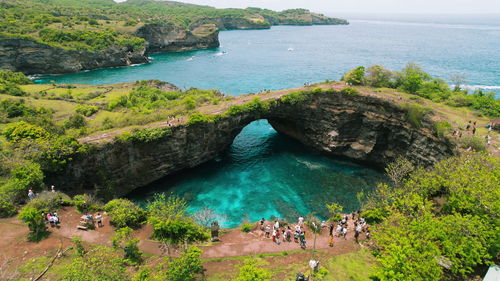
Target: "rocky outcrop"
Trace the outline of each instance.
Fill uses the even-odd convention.
[[[197,20],[191,24],[191,28],[197,27],[206,24],[213,24],[220,30],[235,30],[242,29],[240,30],[255,29],[268,29],[271,27],[271,23],[261,16],[256,17],[251,19],[243,17],[237,17],[225,16],[227,17],[206,18],[202,18]]]
[[[24,72],[26,74],[51,74],[77,72],[83,70],[112,67],[123,66],[148,62],[144,49],[139,51],[135,51],[127,47],[116,47],[96,52],[89,52],[70,50],[54,47],[38,42],[32,39],[21,37],[13,37],[9,38],[0,38],[0,69],[7,70]]]
[[[147,24],[138,29],[135,34],[137,36],[145,39],[147,43],[147,52],[173,52],[208,48],[219,47],[218,33],[219,31],[215,24],[201,24],[195,27],[190,30],[166,23],[159,23],[155,24]]]
[[[71,163],[63,174],[54,175],[49,178],[50,182],[62,187],[67,187],[69,193],[99,191],[100,196],[110,197],[122,195],[182,169],[194,167],[216,157],[229,146],[240,131],[250,122],[260,119],[267,119],[277,131],[296,139],[306,145],[330,155],[341,156],[375,165],[382,168],[401,154],[418,164],[428,165],[454,154],[453,145],[445,139],[436,137],[430,120],[424,118],[421,129],[414,127],[407,122],[407,110],[389,101],[372,96],[358,95],[348,95],[330,91],[315,94],[303,102],[295,103],[277,100],[269,111],[261,111],[243,112],[227,116],[212,122],[176,126],[171,128],[171,133],[161,138],[145,143],[112,141],[94,148]]]

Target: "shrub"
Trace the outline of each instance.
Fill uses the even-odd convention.
[[[0,84],[8,82],[15,84],[31,84],[32,82],[26,75],[21,72],[15,72],[4,70],[0,70]]]
[[[92,115],[98,111],[98,110],[97,106],[85,105],[78,105],[75,110],[78,113],[86,117],[88,117]]]
[[[73,236],[71,239],[71,240],[75,245],[75,251],[77,255],[81,257],[85,255],[86,251],[83,245],[82,241],[81,236]]]
[[[80,114],[74,114],[70,116],[69,119],[64,122],[64,127],[67,128],[73,128],[77,129],[85,127],[87,125],[86,122],[85,117]]]
[[[390,87],[392,86],[392,82],[393,76],[392,72],[386,69],[379,65],[373,65],[368,68],[366,72],[367,72],[365,77],[367,85],[374,87]]]
[[[309,98],[311,94],[311,92],[305,91],[296,91],[298,92],[293,92],[281,97],[280,100],[283,103],[287,103],[291,105],[295,105],[303,102]]]
[[[487,149],[485,142],[482,138],[475,136],[464,136],[458,140],[459,146],[464,149],[472,148],[475,151],[481,152],[482,151],[486,151]]]
[[[235,280],[236,281],[269,281],[271,278],[271,274],[267,269],[256,267],[258,266],[258,262],[254,259],[246,259],[243,264],[239,269],[239,273]]]
[[[188,97],[183,100],[183,104],[184,104],[187,110],[192,110],[196,108],[196,102],[193,97]]]
[[[35,199],[30,200],[27,204],[27,206],[33,207],[37,209],[46,209],[50,211],[57,210],[64,206],[72,205],[73,202],[69,196],[61,192],[52,192],[46,191],[37,195]]]
[[[45,130],[41,127],[29,124],[23,121],[14,123],[8,124],[6,128],[3,130],[3,134],[8,140],[16,142],[25,139],[37,139],[48,138],[50,134]]]
[[[136,130],[132,133],[126,132],[121,134],[117,136],[117,140],[126,143],[130,142],[135,143],[146,143],[155,141],[163,138],[172,134],[171,128],[165,127],[163,128],[149,128],[140,130]]]
[[[167,269],[165,273],[164,280],[175,281],[185,281],[196,280],[195,276],[204,272],[204,271],[200,257],[201,257],[202,251],[198,248],[193,246],[182,252],[181,257],[174,260],[168,263]]]
[[[414,104],[406,104],[405,108],[406,110],[406,118],[409,123],[413,126],[417,128],[419,128],[422,126],[422,122],[426,114],[430,113],[430,109]]]
[[[4,218],[13,216],[17,213],[17,209],[13,202],[10,200],[9,199],[7,195],[0,193],[0,218]]]
[[[115,199],[110,201],[106,204],[104,208],[108,214],[111,218],[110,223],[115,226],[120,228],[127,227],[134,228],[139,228],[146,220],[147,212],[137,206],[132,202],[126,199]]]
[[[11,170],[10,178],[1,188],[2,196],[4,196],[14,203],[21,203],[27,201],[27,193],[30,188],[36,191],[42,189],[43,183],[44,175],[39,164],[26,161],[21,163],[20,163]]]
[[[60,280],[69,281],[106,280],[114,280],[119,281],[128,280],[128,274],[124,265],[123,260],[112,248],[103,246],[97,246],[91,249],[82,256],[71,260],[69,264],[65,265],[60,272]]]
[[[354,96],[355,95],[359,95],[359,91],[358,90],[351,87],[345,87],[347,88],[343,88],[340,92],[343,94]]]
[[[251,231],[254,226],[254,224],[250,223],[244,223],[240,226],[240,230],[243,232],[247,233]]]
[[[437,136],[441,138],[445,136],[448,132],[449,133],[452,127],[451,124],[445,121],[440,121],[442,122],[435,122],[434,124],[434,128]]]
[[[362,212],[362,215],[365,219],[368,224],[378,224],[385,220],[389,215],[390,214],[388,210],[384,208],[376,208],[372,209],[369,209]]]
[[[198,124],[209,123],[211,123],[216,121],[221,117],[218,115],[212,115],[200,113],[194,113],[192,114],[191,114],[187,122],[187,125],[190,126]]]
[[[45,221],[41,214],[42,210],[27,206],[24,206],[19,215],[19,219],[28,225],[30,232],[28,239],[31,241],[37,242],[41,240],[46,237],[48,233],[46,228]]]
[[[82,195],[77,195],[73,197],[73,201],[77,209],[80,213],[91,212],[99,211],[103,209],[102,205],[92,196],[87,194],[80,194]]]
[[[343,81],[351,85],[363,85],[364,83],[365,69],[362,65],[346,73],[341,79]]]
[[[0,83],[0,94],[2,94],[14,96],[25,96],[26,94],[23,90],[16,85],[12,83],[8,83],[4,84]]]

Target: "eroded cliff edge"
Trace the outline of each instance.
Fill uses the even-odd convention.
[[[124,46],[118,47],[118,46],[100,51],[94,52],[71,50],[50,46],[29,38],[17,37],[4,38],[0,37],[0,69],[22,72],[26,74],[43,74],[48,73],[55,74],[75,72],[85,70],[111,67],[124,66],[135,64],[145,63],[149,61],[145,55],[145,49],[137,50]]]
[[[266,100],[270,107],[266,109],[257,108],[221,115],[209,122],[200,122],[180,125],[168,128],[168,134],[159,138],[144,142],[138,141],[125,142],[115,139],[94,147],[68,165],[64,173],[49,176],[49,180],[71,193],[86,192],[96,192],[102,197],[120,196],[168,175],[183,169],[194,167],[216,157],[228,147],[239,132],[250,122],[260,119],[268,119],[276,130],[300,141],[305,145],[333,156],[342,156],[372,164],[382,168],[401,154],[419,164],[428,165],[454,154],[454,145],[445,138],[438,138],[433,129],[433,121],[427,117],[422,120],[421,126],[416,127],[407,121],[407,109],[391,101],[374,96],[345,94],[331,88],[327,88],[310,95],[299,102],[293,102],[285,96],[271,97]],[[159,128],[167,126],[165,122],[154,125]]]

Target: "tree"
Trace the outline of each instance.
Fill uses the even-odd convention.
[[[60,280],[67,281],[86,281],[90,280],[97,281],[123,281],[128,280],[128,276],[126,269],[123,265],[123,261],[111,248],[103,246],[96,246],[81,257],[78,257],[74,259],[68,264],[63,267],[60,272]]]
[[[129,200],[125,199],[115,199],[108,202],[104,207],[106,211],[111,218],[110,223],[115,226],[121,228],[128,227],[136,229],[140,227],[147,219],[147,212],[139,207]]]
[[[173,281],[194,281],[197,274],[202,274],[204,270],[200,258],[202,252],[199,248],[192,246],[184,251],[181,255],[181,257],[176,259],[168,263],[168,268],[166,272],[166,280]]]
[[[458,92],[461,90],[461,86],[465,83],[465,76],[462,74],[452,74],[450,78],[454,86],[453,90],[456,92]]]
[[[124,227],[117,230],[115,235],[112,239],[112,244],[115,249],[122,249],[124,252],[124,258],[128,261],[133,264],[139,264],[142,260],[142,254],[139,249],[137,245],[140,239],[132,239],[132,229],[128,227]]]
[[[391,179],[396,186],[400,186],[401,185],[403,180],[415,169],[414,165],[406,158],[402,156],[398,156],[396,160],[391,163],[387,166],[385,170],[390,179]]]
[[[42,215],[42,211],[32,207],[26,206],[21,211],[19,215],[19,219],[23,221],[23,222],[27,224],[30,231],[28,238],[31,241],[40,241],[48,235],[47,229],[45,225],[45,221]]]
[[[184,199],[174,195],[167,196],[163,193],[159,194],[155,194],[153,201],[148,203],[147,208],[148,212],[151,217],[160,217],[166,219],[176,219],[183,218],[187,216],[187,204]]]
[[[225,215],[221,215],[217,213],[212,209],[209,208],[205,206],[193,215],[194,220],[200,225],[204,227],[209,227],[212,222],[216,220],[221,224],[226,220],[226,216]]]
[[[362,65],[348,72],[343,76],[341,80],[349,84],[354,85],[363,85],[364,83],[365,69]]]
[[[149,212],[149,221],[153,226],[153,237],[162,243],[162,247],[166,249],[169,256],[170,254],[170,247],[177,247],[183,243],[186,247],[190,243],[207,240],[209,236],[205,229],[196,224],[193,220],[187,216],[187,206],[185,200],[179,197],[172,195],[166,198],[165,194],[157,194],[154,201],[149,203],[147,207]]]
[[[313,259],[315,254],[316,248],[316,241],[317,235],[321,234],[322,229],[321,227],[321,223],[318,218],[317,218],[311,214],[309,214],[306,220],[306,223],[308,227],[314,235],[313,247],[313,251],[312,255]]]
[[[332,202],[334,203],[328,204],[326,204],[326,206],[331,214],[331,216],[330,220],[332,221],[336,221],[341,220],[341,213],[343,209],[343,206],[338,203]]]
[[[373,65],[368,68],[366,72],[366,82],[369,86],[376,87],[391,87],[393,75],[392,72],[386,69],[379,65]]]
[[[258,266],[258,262],[254,259],[246,259],[243,264],[239,269],[239,273],[235,280],[236,281],[268,281],[271,279],[271,275],[269,271],[263,268],[256,267]]]

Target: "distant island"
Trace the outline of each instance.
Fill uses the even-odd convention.
[[[0,19],[0,70],[18,71],[28,74],[68,73],[100,68],[123,66],[148,62],[147,52],[173,52],[218,47],[219,43],[218,34],[220,30],[247,29],[267,29],[274,25],[328,25],[349,24],[346,20],[328,17],[302,9],[285,10],[280,12],[257,8],[235,9],[218,9],[211,7],[168,1],[140,0],[130,0],[123,3],[117,3],[111,0],[82,1],[76,0],[8,0],[0,2],[3,15]]]

